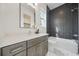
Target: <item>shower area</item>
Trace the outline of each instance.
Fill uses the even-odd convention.
[[[78,31],[79,33],[78,28],[79,28],[78,25],[79,24],[78,21],[79,23],[78,16],[78,9],[79,5],[78,7],[79,4],[77,3],[66,3],[54,9],[50,10],[49,6],[47,6],[47,32],[49,35],[49,42],[48,40],[49,44],[49,51],[54,51],[50,54],[55,53],[57,56],[57,54],[60,55],[74,55],[78,54],[78,40],[79,42],[78,37]]]

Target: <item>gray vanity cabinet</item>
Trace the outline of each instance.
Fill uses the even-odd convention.
[[[1,48],[0,50],[0,57],[1,55]]]
[[[2,53],[3,51],[2,55],[5,56],[26,56],[26,42],[22,42],[12,45],[2,48]]]
[[[46,35],[44,36],[42,36],[32,39],[22,42],[21,42],[14,44],[3,47],[0,49],[0,55],[5,56],[45,56],[47,54],[48,50],[48,36]]]
[[[28,45],[27,43],[28,47],[27,51],[28,51],[27,55],[30,56],[43,56],[47,54],[48,48],[48,37],[47,36],[44,36],[34,39],[32,39],[32,41],[28,41],[27,40]],[[34,41],[37,39],[38,41],[37,40],[36,45],[33,41]],[[34,45],[31,45],[32,43]],[[31,42],[31,44],[29,43]],[[30,45],[29,46],[29,44],[30,44]]]
[[[42,51],[43,47],[42,47],[41,43],[37,45],[36,46],[36,56],[42,56]]]
[[[34,47],[27,48],[27,52],[28,50],[27,55],[30,56],[36,56],[36,46],[32,46]]]
[[[41,44],[38,44],[32,47],[28,48],[28,56],[42,56],[42,48]]]
[[[44,41],[34,46],[27,49],[28,51],[28,56],[43,56],[47,54],[48,48],[48,41]]]
[[[45,41],[40,44],[41,48],[41,52],[42,56],[45,56],[47,54],[48,50],[48,40]]]
[[[39,56],[45,56],[47,54],[48,48],[48,41],[47,40],[42,42],[36,46],[36,55]]]

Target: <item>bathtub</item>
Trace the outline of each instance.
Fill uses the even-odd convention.
[[[67,55],[69,54],[73,55],[71,54],[76,55],[78,52],[78,45],[75,40],[66,39],[62,38],[54,37],[49,37],[48,41],[49,43],[49,50],[55,52],[53,53],[57,53],[57,51],[58,50],[60,50],[64,53],[61,53],[61,55]],[[59,52],[59,56],[60,54],[60,52],[58,51]],[[56,50],[56,49],[57,49],[57,50]]]

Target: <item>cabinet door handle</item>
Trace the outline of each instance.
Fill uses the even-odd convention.
[[[12,53],[17,53],[23,50],[23,47],[22,46],[18,48],[11,51],[9,52]]]

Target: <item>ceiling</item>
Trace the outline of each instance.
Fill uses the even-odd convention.
[[[50,10],[51,10],[60,6],[64,4],[65,3],[47,3],[48,6]]]
[[[48,5],[49,9],[51,10],[60,6],[66,3],[46,3],[44,4]],[[35,9],[30,7],[32,6],[30,6],[26,3],[24,3],[20,4],[31,9],[31,10]]]

